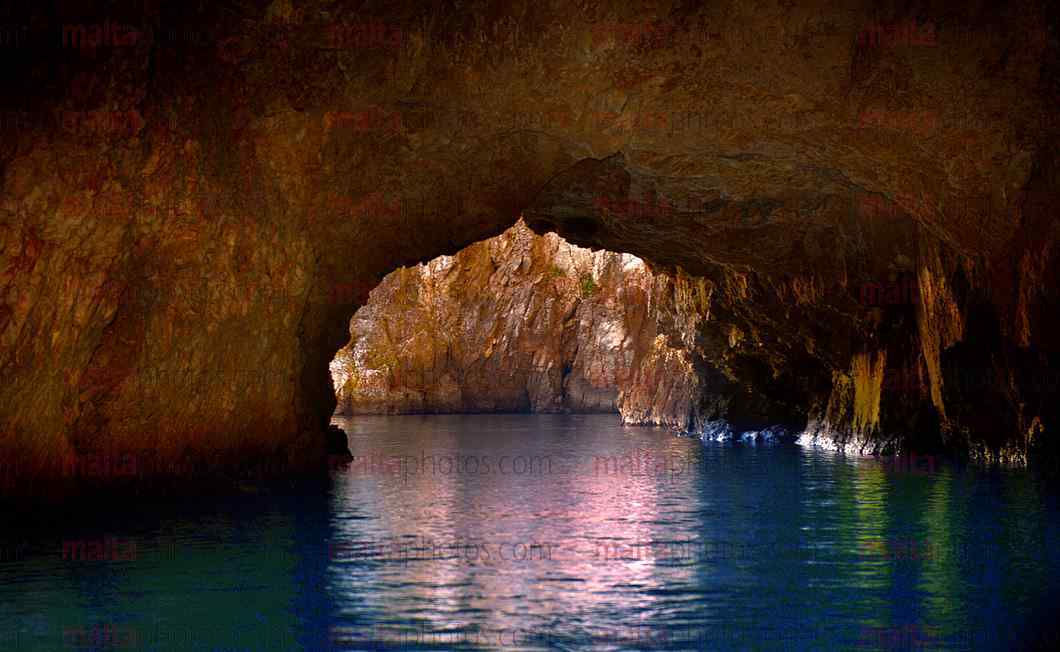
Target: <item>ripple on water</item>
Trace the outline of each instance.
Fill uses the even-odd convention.
[[[334,470],[331,495],[209,505],[160,515],[148,526],[120,518],[24,548],[17,561],[0,553],[0,649],[62,649],[64,628],[111,623],[135,628],[142,641],[171,637],[155,649],[325,649],[370,649],[378,643],[415,649],[970,649],[1020,648],[1002,637],[1026,632],[1036,609],[1057,594],[1060,575],[1057,501],[1021,472],[989,474],[943,467],[931,473],[903,473],[869,461],[808,447],[732,445],[675,437],[661,430],[622,427],[612,416],[571,418],[560,416],[404,417],[345,420],[354,455],[563,456],[564,467],[551,474],[424,472],[402,475]],[[122,535],[137,541],[137,563],[61,560],[62,539],[96,539]],[[601,471],[594,458],[683,460],[680,475]],[[20,648],[2,636],[16,631]]]

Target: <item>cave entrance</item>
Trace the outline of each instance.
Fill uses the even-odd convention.
[[[627,422],[685,426],[695,384],[689,352],[671,343],[660,318],[672,301],[671,278],[653,272],[635,255],[576,247],[554,233],[537,235],[521,220],[499,235],[470,245],[457,253],[394,271],[385,277],[350,321],[350,342],[337,353],[330,367],[337,400],[336,415],[457,413],[620,413]]]

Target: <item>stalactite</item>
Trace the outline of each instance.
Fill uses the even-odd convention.
[[[918,300],[917,321],[923,360],[926,367],[931,400],[945,423],[947,418],[943,395],[943,377],[941,365],[941,351],[962,339],[964,328],[963,317],[947,284],[937,245],[933,240],[925,239],[922,243],[921,258],[918,270]]]
[[[879,429],[881,391],[886,363],[886,353],[881,352],[858,354],[854,356],[851,363],[851,376],[853,383],[853,414],[852,425],[854,430],[861,438],[867,439]]]

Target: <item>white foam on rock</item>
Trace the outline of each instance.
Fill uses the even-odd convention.
[[[790,433],[784,426],[771,426],[761,430],[752,430],[735,433],[728,422],[724,420],[714,420],[706,423],[700,436],[703,441],[726,442],[738,442],[749,445],[774,445]]]
[[[796,439],[795,443],[800,446],[834,452],[849,456],[860,457],[867,456],[863,453],[864,443],[853,439],[841,443],[832,435],[832,431],[816,421],[812,421],[807,427]]]

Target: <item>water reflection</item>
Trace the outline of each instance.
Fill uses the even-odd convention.
[[[1057,497],[1024,472],[896,468],[810,449],[710,445],[657,430],[623,427],[612,416],[432,416],[342,419],[357,458],[348,469],[335,470],[330,494],[244,497],[134,512],[121,505],[87,526],[71,526],[61,535],[0,537],[0,649],[294,650],[399,648],[412,649],[883,649],[1022,649],[1034,630],[1052,625],[1060,572]],[[104,542],[109,536],[135,545],[136,559],[62,559],[63,541]]]
[[[336,538],[351,541],[416,541],[420,546],[396,560],[383,555],[373,563],[335,561],[333,571],[348,580],[341,587],[357,586],[337,637],[350,645],[370,639],[393,644],[414,639],[450,646],[465,641],[485,647],[518,647],[552,641],[623,640],[636,635],[636,622],[651,618],[670,618],[674,607],[661,603],[661,588],[691,584],[696,564],[674,535],[694,526],[701,509],[695,498],[695,475],[666,462],[695,453],[699,443],[641,430],[617,428],[613,419],[508,417],[406,418],[398,446],[387,445],[393,420],[360,419],[347,423],[356,459],[350,470],[339,474],[334,506]],[[357,461],[376,454],[458,460],[396,475],[372,473]],[[357,611],[381,601],[396,618],[373,618],[369,632],[357,630],[369,619]],[[628,614],[628,618],[615,623],[597,616],[607,612]],[[495,463],[503,455],[513,462],[504,468]]]
[[[406,562],[333,564],[332,572],[354,578],[335,599],[350,606],[337,631],[350,647],[376,642],[448,647],[536,649],[546,646],[616,649],[759,648],[933,649],[1006,648],[995,626],[1018,619],[1046,586],[1057,555],[1041,548],[1042,531],[1018,526],[1019,555],[1005,557],[1039,573],[1037,581],[1006,582],[1010,595],[990,578],[999,558],[968,544],[984,519],[1001,514],[1012,528],[1026,511],[1042,518],[1042,505],[1029,499],[1001,501],[1021,485],[984,486],[985,478],[947,468],[898,468],[813,450],[713,446],[651,430],[622,428],[610,417],[410,417],[346,421],[356,456],[382,450],[394,454],[550,456],[555,472],[521,474],[421,473],[399,481],[387,475],[352,471],[340,474],[334,509],[337,538],[426,538],[480,551]],[[602,473],[600,459],[648,460],[682,459],[681,473]],[[548,544],[551,554],[513,560],[495,552],[487,562],[481,550],[516,544]],[[355,617],[370,603],[387,615]],[[976,493],[995,497],[994,504],[977,505]]]

